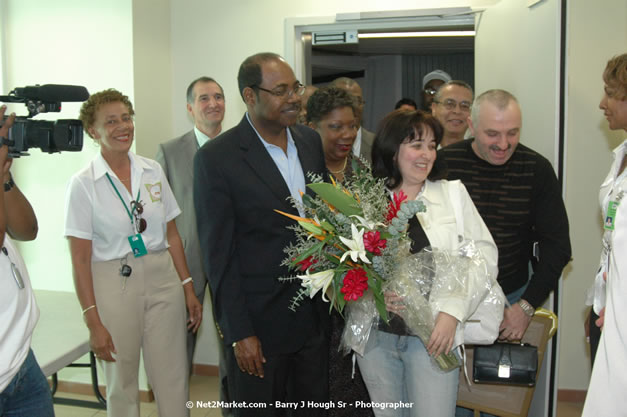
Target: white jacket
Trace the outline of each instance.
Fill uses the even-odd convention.
[[[605,224],[609,200],[620,202],[614,219],[614,231],[604,233],[604,238],[609,242],[611,249],[609,260],[607,254],[603,256],[598,280],[602,280],[603,271],[607,273],[605,316],[604,326],[596,356],[584,407],[582,417],[615,416],[627,416],[627,372],[627,350],[624,343],[627,338],[627,327],[625,320],[627,313],[627,304],[624,300],[627,296],[627,237],[627,200],[624,196],[627,192],[627,170],[618,176],[619,169],[623,159],[627,154],[627,139],[614,150],[614,161],[606,179],[601,186],[599,198]]]
[[[487,294],[488,283],[484,281],[488,279],[495,285],[498,271],[498,253],[496,245],[487,227],[479,214],[463,184],[458,180],[453,181],[439,180],[434,182],[426,180],[423,190],[416,199],[423,201],[426,206],[427,210],[416,215],[433,249],[456,250],[460,244],[458,229],[454,207],[460,209],[463,222],[463,239],[474,241],[476,248],[480,250],[485,259],[488,275],[480,280],[467,281],[470,292],[486,289]],[[460,300],[459,298],[437,299],[440,310],[453,316],[459,321],[453,346],[463,345],[463,334],[460,327],[477,308],[481,300],[477,299]],[[452,202],[451,197],[457,200]],[[431,296],[437,297],[436,293]]]

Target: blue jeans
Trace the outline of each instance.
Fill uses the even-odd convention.
[[[360,370],[373,403],[390,403],[407,406],[402,408],[382,407],[372,407],[376,417],[454,417],[458,385],[459,369],[448,372],[442,372],[431,359],[424,345],[418,337],[410,336],[401,336],[372,329],[363,358],[357,355]]]
[[[54,417],[54,412],[51,394],[48,383],[39,366],[31,349],[27,357],[18,372],[8,385],[0,395],[0,416],[5,417]]]
[[[509,304],[512,305],[520,300],[520,299],[527,288],[528,283],[522,287],[506,295],[506,298]],[[456,407],[455,417],[473,417],[474,415],[473,410],[460,407]],[[497,417],[487,413],[481,412],[480,415],[482,417]]]

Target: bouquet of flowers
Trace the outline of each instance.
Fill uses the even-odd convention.
[[[383,293],[387,283],[399,274],[399,267],[410,254],[411,241],[406,233],[408,220],[426,209],[422,201],[408,201],[402,192],[393,195],[391,200],[386,199],[387,191],[383,180],[374,178],[369,167],[362,162],[352,161],[353,174],[342,183],[325,183],[321,177],[313,176],[309,188],[315,192],[315,198],[303,193],[301,211],[306,217],[300,217],[276,211],[297,221],[293,228],[297,237],[296,243],[284,248],[287,256],[283,264],[298,271],[297,279],[302,280],[300,290],[293,299],[290,308],[295,310],[305,297],[313,298],[320,291],[323,300],[330,303],[330,309],[335,308],[342,314],[348,311],[342,345],[347,350],[353,349],[362,355],[372,326],[380,318],[389,321]],[[411,333],[420,336],[426,345],[432,329],[433,321],[431,310],[426,310],[425,325],[418,329],[410,329]],[[460,365],[457,357],[451,353],[434,359],[442,369],[451,369]],[[410,303],[427,304],[426,300],[409,300]]]

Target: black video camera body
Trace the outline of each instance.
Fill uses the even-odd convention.
[[[14,158],[29,154],[25,152],[30,148],[39,148],[44,152],[51,153],[65,151],[81,151],[83,143],[83,129],[81,121],[76,119],[60,119],[55,121],[41,120],[31,120],[32,117],[40,113],[49,112],[59,112],[61,108],[61,102],[81,102],[89,99],[89,94],[86,88],[81,86],[60,85],[48,84],[48,85],[19,88],[15,88],[8,96],[0,96],[0,101],[25,104],[29,112],[29,116],[21,116],[16,118],[7,138],[0,143],[9,147],[9,155]],[[7,117],[5,116],[0,125],[4,124]]]

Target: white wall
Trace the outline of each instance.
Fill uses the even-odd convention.
[[[133,66],[132,13],[130,0],[112,0],[105,2],[87,2],[79,0],[34,0],[26,2],[18,0],[4,0],[0,26],[4,39],[3,72],[6,90],[29,85],[49,83],[83,85],[92,93],[112,86],[133,98]],[[39,223],[39,233],[36,241],[20,244],[20,250],[28,266],[33,288],[74,292],[68,246],[63,236],[63,219],[66,184],[70,177],[89,162],[99,150],[85,134],[83,152],[47,155],[33,149],[32,155],[15,160],[12,170],[16,182],[34,207]],[[37,119],[77,118],[81,103],[64,103],[62,112],[37,116]],[[89,372],[84,370],[68,369],[60,373],[60,379],[89,383]],[[13,105],[9,108],[19,114],[26,114],[24,105]],[[144,390],[148,384],[143,374],[139,381]]]
[[[133,97],[133,73],[131,7],[129,0],[115,0],[87,5],[81,0],[35,1],[5,0],[2,27],[5,38],[5,89],[29,85],[50,83],[84,85],[92,93],[112,86]],[[35,149],[30,156],[16,160],[12,169],[17,183],[33,205],[39,221],[39,236],[35,242],[21,244],[21,250],[27,264],[35,288],[54,290],[73,291],[73,287],[68,246],[63,236],[63,216],[66,184],[71,175],[87,164],[98,150],[85,134],[83,152],[45,155]],[[37,116],[37,119],[77,118],[81,103],[64,103],[62,112]],[[12,105],[10,109],[18,114],[26,114],[24,105]]]
[[[136,134],[136,153],[149,158],[155,158],[159,142],[175,137],[172,128],[172,116],[169,111],[172,100],[172,91],[170,87],[172,77],[170,31],[170,0],[133,0],[132,21],[133,68],[134,74],[134,105],[137,111],[135,116]]]
[[[587,311],[583,304],[586,290],[591,284],[598,266],[602,231],[598,201],[598,190],[609,169],[612,149],[620,144],[626,135],[624,131],[614,132],[609,131],[607,122],[598,106],[603,92],[602,73],[608,59],[615,55],[627,52],[627,3],[623,0],[610,0],[600,3],[581,1],[568,2],[568,55],[566,147],[566,189],[565,200],[570,222],[573,259],[565,274],[561,315],[559,370],[559,388],[582,390],[587,389],[590,372],[589,355],[583,331],[583,322]]]

